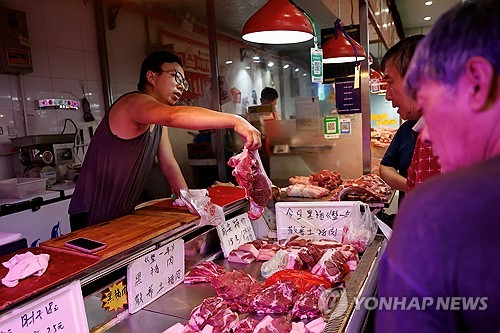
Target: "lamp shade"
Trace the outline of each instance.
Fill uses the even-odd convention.
[[[352,38],[347,35],[341,25],[340,20],[335,21],[335,28],[334,35],[331,36],[322,47],[323,51],[323,63],[340,63],[360,61],[366,59],[366,54],[364,48]]]
[[[286,44],[303,42],[314,38],[314,30],[311,22],[308,17],[288,0],[268,0],[268,2],[253,15],[248,20],[245,24],[242,31],[242,38],[247,41],[251,42],[269,44]]]

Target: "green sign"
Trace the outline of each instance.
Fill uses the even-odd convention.
[[[339,117],[337,116],[328,116],[324,118],[324,137],[327,139],[338,138],[339,136]]]
[[[322,83],[323,81],[323,56],[322,49],[314,48],[315,47],[311,48],[311,78],[313,83]]]

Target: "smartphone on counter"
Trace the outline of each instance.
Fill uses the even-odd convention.
[[[89,253],[95,252],[103,249],[106,248],[107,244],[102,242],[97,241],[82,237],[79,237],[65,242],[65,246]]]

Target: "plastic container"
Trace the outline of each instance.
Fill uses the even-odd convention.
[[[0,181],[0,198],[24,198],[34,196],[45,193],[47,180],[44,178],[13,178]]]

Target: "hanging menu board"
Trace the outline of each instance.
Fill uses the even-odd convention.
[[[184,280],[185,270],[185,264],[184,241],[180,238],[157,249],[137,259],[127,266],[127,287],[129,310],[130,313],[135,313],[161,296],[176,286]]]
[[[71,283],[24,305],[16,308],[3,314],[0,318],[0,332],[31,333],[36,332],[53,333],[57,332],[61,333],[65,332],[70,333],[85,333],[89,332],[86,314],[79,280]]]
[[[256,239],[255,233],[251,222],[249,218],[247,213],[245,213],[226,221],[226,222],[216,227],[220,239],[221,245],[225,258],[227,258],[232,250],[237,248],[241,245],[245,243],[250,242]]]
[[[329,238],[341,242],[343,227],[348,221],[352,212],[354,201],[342,201],[338,202],[330,201],[323,201],[319,202],[278,202],[275,206],[276,213],[277,233],[278,240],[285,239],[294,235],[309,237],[316,239],[315,240]]]

